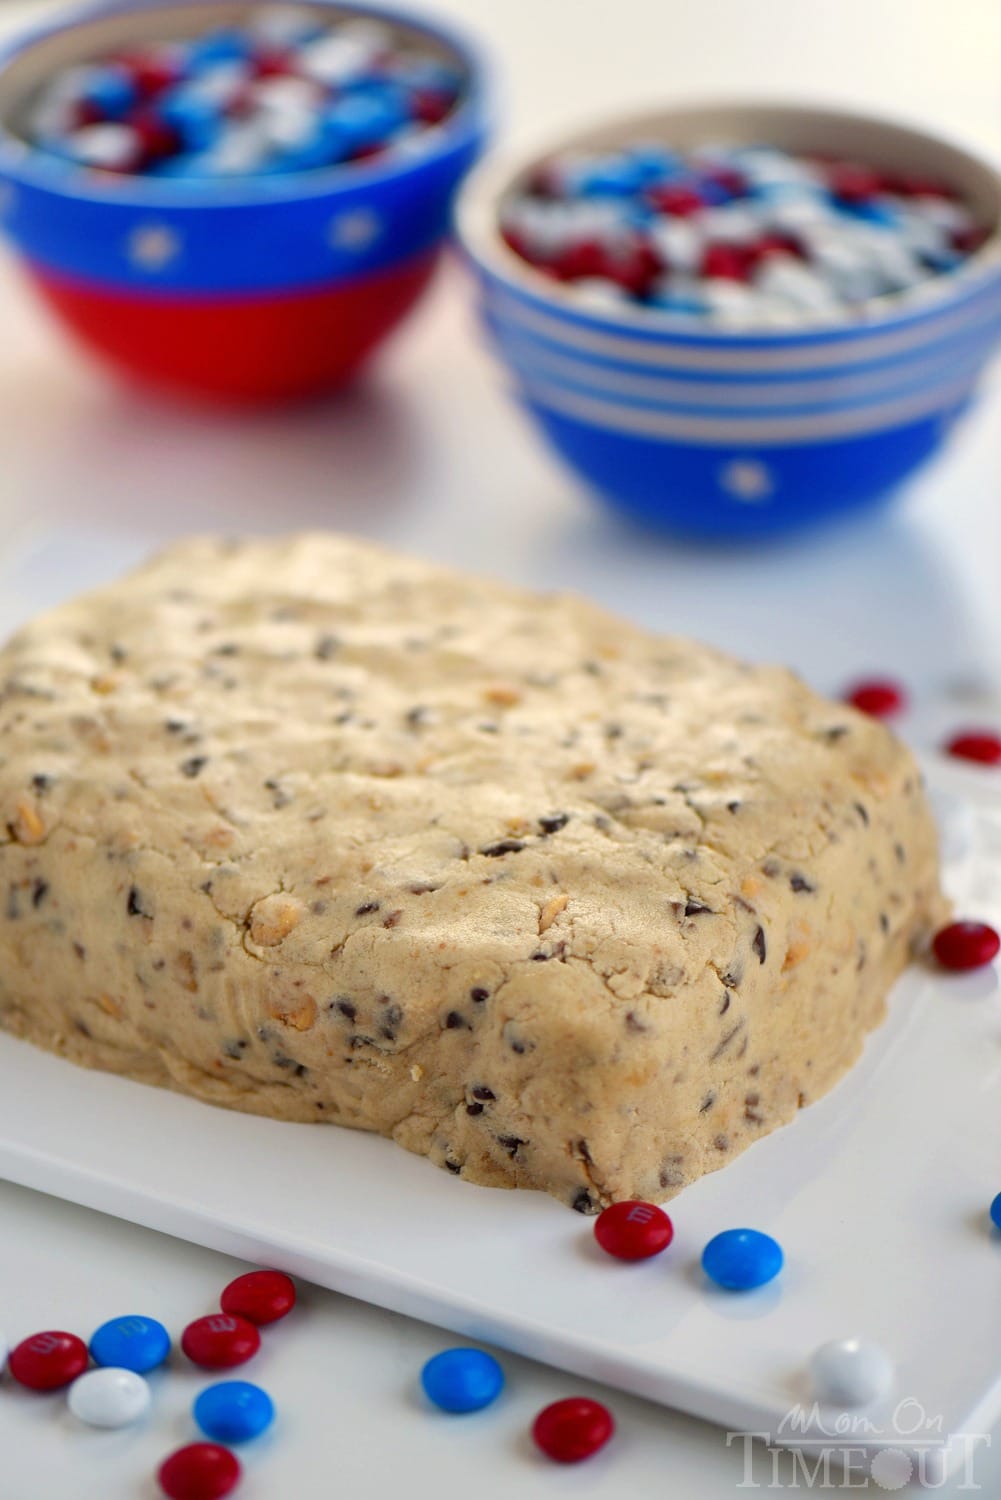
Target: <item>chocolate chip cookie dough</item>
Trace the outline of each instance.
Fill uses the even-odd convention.
[[[853,1064],[913,946],[941,915],[934,832],[913,758],[880,723],[814,695],[786,670],[750,667],[699,645],[646,633],[573,597],[542,597],[426,565],[348,538],[313,535],[237,543],[203,538],[174,547],[125,580],[40,617],[0,653],[0,1024],[71,1059],[246,1111],[378,1131],[470,1182],[544,1189],[585,1213],[627,1196],[663,1200],[794,1116]]]

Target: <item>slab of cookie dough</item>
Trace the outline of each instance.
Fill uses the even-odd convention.
[[[173,548],[125,580],[39,618],[0,652],[0,1024],[70,1058],[250,1112],[376,1130],[471,1182],[544,1189],[587,1213],[627,1196],[662,1200],[793,1116],[853,1064],[913,946],[941,913],[933,827],[912,757],[880,724],[814,695],[786,670],[750,667],[696,644],[645,633],[573,597],[540,597],[426,565],[347,538],[313,535],[236,543],[201,538]]]

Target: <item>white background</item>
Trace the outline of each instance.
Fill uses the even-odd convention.
[[[48,602],[47,548],[79,547],[81,584],[101,576],[134,541],[198,528],[253,529],[331,525],[378,535],[403,547],[538,584],[584,588],[662,628],[682,629],[756,656],[790,659],[823,688],[870,669],[897,671],[929,697],[964,684],[1001,682],[1001,400],[992,392],[960,434],[955,448],[919,480],[896,510],[823,537],[762,552],[707,552],[639,538],[607,521],[535,444],[479,346],[463,275],[451,272],[365,385],[336,403],[276,416],[240,417],[182,411],[112,385],[69,350],[29,300],[7,260],[0,266],[0,551],[31,549],[30,587],[2,603],[7,617]],[[889,110],[966,137],[1001,160],[1001,7],[991,0],[454,0],[438,7],[479,33],[498,68],[504,137],[521,141],[599,112],[699,94],[768,93]],[[276,1433],[247,1457],[246,1500],[449,1494],[611,1497],[676,1495],[701,1500],[741,1494],[742,1456],[716,1431],[631,1399],[608,1394],[621,1426],[615,1446],[582,1470],[560,1471],[535,1458],[524,1435],[536,1408],[583,1384],[505,1356],[510,1389],[496,1409],[458,1422],[427,1413],[415,1395],[416,1371],[446,1336],[320,1291],[305,1291],[301,1313],[271,1333],[254,1371],[282,1408]],[[236,1265],[219,1256],[13,1188],[0,1187],[0,1322],[12,1340],[45,1325],[88,1331],[115,1312],[148,1311],[175,1329],[208,1309]],[[80,1431],[57,1398],[36,1398],[0,1382],[0,1500],[152,1500],[156,1459],[193,1434],[185,1413],[200,1379],[179,1368],[158,1378],[154,1418],[140,1431],[113,1435]],[[1001,1488],[1001,1432],[975,1477],[991,1496]],[[0,26],[49,7],[0,1]],[[754,1478],[767,1488],[772,1465],[760,1461]]]

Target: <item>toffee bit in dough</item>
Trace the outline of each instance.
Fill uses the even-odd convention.
[[[38,618],[0,650],[0,804],[7,829],[0,945],[4,1027],[69,1057],[267,1116],[378,1131],[465,1181],[543,1189],[587,1215],[621,1199],[662,1200],[734,1156],[824,1092],[853,1064],[913,946],[944,920],[932,822],[910,754],[879,723],[813,695],[786,670],[745,666],[707,647],[650,635],[576,598],[541,597],[395,556],[367,543],[319,534],[234,542],[198,539],[176,546],[125,580]]]

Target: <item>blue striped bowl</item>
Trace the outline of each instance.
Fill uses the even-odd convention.
[[[599,495],[634,519],[691,535],[724,539],[780,534],[888,498],[911,472],[937,450],[973,396],[980,375],[1001,337],[1001,174],[969,153],[913,129],[858,115],[802,107],[749,104],[675,108],[573,136],[513,167],[488,166],[472,176],[459,204],[461,241],[479,276],[482,320],[521,400],[558,453]],[[640,139],[657,139],[682,148],[710,140],[765,141],[795,151],[835,152],[895,171],[919,172],[952,183],[994,229],[987,243],[956,272],[934,278],[907,295],[873,300],[859,322],[728,333],[647,308],[598,309],[530,267],[503,244],[498,227],[498,204],[541,160],[567,148],[606,149]]]

